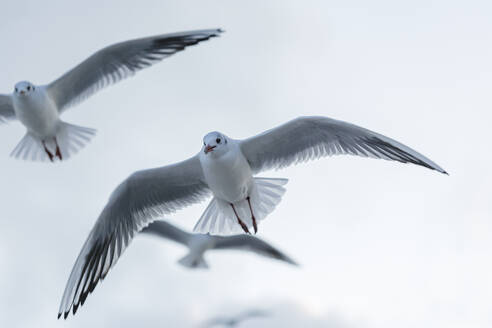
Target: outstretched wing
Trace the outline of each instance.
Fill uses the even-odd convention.
[[[325,117],[300,117],[261,134],[241,141],[240,146],[254,173],[270,169],[279,169],[297,163],[332,155],[344,154],[398,161],[404,163],[410,163],[418,165],[447,174],[442,168],[432,161],[414,150],[390,138],[355,125]]]
[[[152,234],[175,241],[175,242],[187,245],[188,239],[189,241],[190,234],[169,223],[165,221],[155,221],[151,223],[146,227],[142,231],[142,233]]]
[[[203,173],[197,155],[185,161],[169,166],[136,172],[118,186],[111,196],[89,235],[75,263],[67,283],[60,306],[58,317],[62,315],[66,318],[71,310],[75,313],[79,305],[83,305],[88,294],[94,290],[100,279],[104,279],[109,270],[116,262],[135,234],[159,215],[172,213],[182,208],[202,200],[211,193],[204,181]]]
[[[11,96],[7,95],[0,94],[0,122],[2,122],[6,120],[13,119],[15,118],[15,114],[11,98]]]
[[[54,100],[60,112],[61,111],[79,102],[105,87],[133,75],[138,71],[154,64],[188,47],[217,36],[223,31],[219,29],[208,29],[167,34],[127,41],[109,46],[97,52],[61,77],[47,86],[47,90]]]
[[[213,236],[215,243],[214,249],[234,249],[245,250],[257,253],[257,254],[282,261],[286,262],[293,265],[298,265],[296,262],[279,250],[274,247],[268,243],[256,237],[251,236],[247,235],[237,235],[235,236],[225,237],[217,236]]]

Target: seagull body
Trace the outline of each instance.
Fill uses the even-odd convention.
[[[256,195],[256,186],[251,168],[247,160],[241,151],[239,141],[228,138],[224,135],[218,132],[214,132],[207,134],[204,138],[204,151],[199,153],[199,158],[204,177],[207,184],[214,196],[216,207],[220,208],[219,212],[212,211],[211,215],[219,216],[221,212],[228,212],[228,206],[230,203],[234,216],[238,216],[238,223],[245,232],[249,232],[248,226],[243,220],[239,219],[241,212],[248,211],[251,201],[251,196]],[[251,223],[257,232],[257,224],[255,215],[251,215]],[[235,232],[235,224],[231,230]],[[204,222],[210,220],[203,218]],[[214,230],[215,234],[220,232]]]
[[[20,90],[21,96],[13,97],[13,106],[16,116],[19,120],[27,129],[31,133],[36,135],[41,138],[45,138],[56,134],[56,129],[59,122],[59,114],[55,104],[47,93],[45,87],[39,87],[37,88],[28,82],[24,81],[16,84],[16,89]]]
[[[248,235],[240,235],[224,237],[218,236],[213,236],[206,234],[196,234],[188,233],[165,221],[155,221],[141,231],[143,233],[152,234],[175,241],[188,247],[190,252],[178,261],[182,265],[191,269],[200,268],[209,268],[204,258],[204,254],[210,250],[219,250],[234,249],[254,252],[260,255],[286,262],[293,265],[298,265],[294,261],[280,251],[261,239]]]
[[[185,245],[189,248],[189,253],[185,257],[181,258],[178,262],[185,267],[193,269],[197,268],[201,268],[205,269],[208,268],[208,265],[204,259],[204,255],[206,251],[214,248],[215,244],[211,236],[204,234],[190,234],[190,237]],[[148,227],[152,229],[152,225],[158,222],[154,222]]]
[[[11,96],[0,94],[0,120],[18,119],[27,129],[27,133],[11,154],[12,157],[41,161],[45,160],[66,159],[86,145],[95,134],[95,130],[66,123],[60,119],[60,114],[68,108],[80,102],[106,86],[117,82],[134,74],[138,71],[190,46],[217,36],[222,32],[218,29],[211,29],[168,34],[132,40],[112,45],[99,51],[52,83],[39,86],[27,81],[17,83]]]
[[[223,142],[227,142],[228,152],[222,152],[215,147],[211,150],[200,152],[199,158],[205,179],[214,196],[220,199],[228,201],[230,203],[235,203],[244,199],[248,196],[253,184],[253,175],[249,163],[241,151],[239,143],[235,140],[229,139],[225,139],[219,132],[212,132],[204,138],[204,143],[211,145],[219,145]],[[222,140],[218,144],[217,140]]]
[[[342,154],[383,159],[418,165],[447,174],[440,166],[414,150],[392,139],[355,125],[325,117],[300,117],[256,136],[242,140],[234,140],[219,132],[211,132],[204,137],[202,150],[196,155],[182,162],[162,167],[135,172],[115,189],[91,231],[73,267],[60,305],[59,314],[66,318],[71,310],[75,313],[78,307],[95,288],[99,280],[103,279],[136,234],[159,216],[168,214],[204,200],[213,195],[212,199],[193,230],[201,233],[226,234],[257,230],[258,222],[266,217],[280,201],[285,189],[286,179],[258,178],[257,174],[266,170],[283,168],[293,164],[323,157]]]

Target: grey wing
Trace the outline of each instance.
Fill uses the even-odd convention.
[[[325,117],[300,117],[261,134],[241,141],[240,147],[255,173],[270,169],[279,169],[297,163],[326,156],[344,154],[398,161],[404,163],[410,163],[418,165],[447,174],[439,165],[412,149],[392,139],[359,126]]]
[[[182,244],[187,245],[188,241],[190,237],[190,234],[169,223],[165,221],[154,221],[141,231],[142,233],[153,234],[165,238],[170,239],[174,241]]]
[[[105,87],[133,75],[138,71],[154,64],[188,47],[217,36],[223,31],[219,29],[208,29],[155,36],[127,41],[109,46],[97,52],[61,77],[47,86],[47,90],[54,100],[60,112],[70,106],[79,102]]]
[[[12,102],[11,97],[12,96],[0,94],[0,122],[11,119],[15,119],[15,113]]]
[[[293,265],[298,265],[295,261],[279,250],[268,243],[256,237],[251,236],[247,235],[235,235],[237,236],[224,237],[216,236],[212,237],[215,238],[215,249],[239,249],[254,252],[260,255],[271,258],[286,262]]]
[[[197,155],[183,162],[164,167],[140,171],[133,174],[116,188],[91,231],[75,263],[67,283],[60,306],[58,317],[62,315],[66,318],[71,310],[75,313],[79,305],[83,305],[88,294],[93,291],[100,279],[104,279],[109,270],[117,261],[119,257],[136,233],[158,216],[162,214],[167,214],[202,200],[211,193],[204,181],[203,174]]]

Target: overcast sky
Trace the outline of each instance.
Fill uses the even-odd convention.
[[[492,6],[489,1],[322,1],[259,1],[26,1],[4,1],[0,21],[1,57],[0,91],[10,94],[16,82],[26,79],[36,84],[48,83],[102,47],[131,38],[192,29],[223,27],[227,32],[220,37],[190,48],[100,93],[62,115],[65,121],[99,130],[92,143],[69,161],[54,165],[13,160],[8,155],[26,132],[18,122],[0,126],[0,172],[2,209],[0,223],[0,327],[194,327],[215,316],[235,314],[253,307],[272,310],[272,317],[247,321],[240,327],[331,327],[335,328],[454,327],[490,327],[492,323],[492,277],[491,168]],[[259,234],[302,264],[300,268],[237,252],[207,253],[210,271],[189,272],[175,263],[187,251],[174,243],[139,235],[74,318],[56,322],[57,310],[68,275],[85,239],[114,187],[134,171],[178,162],[200,151],[203,134],[217,129],[234,138],[245,138],[301,115],[323,115],[355,123],[398,140],[428,156],[450,173],[449,177],[423,168],[392,162],[350,157],[333,157],[262,175],[291,179],[281,205],[261,224]],[[166,218],[183,228],[191,230],[207,204],[201,203]]]

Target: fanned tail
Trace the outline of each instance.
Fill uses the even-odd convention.
[[[88,144],[95,135],[97,130],[90,128],[84,127],[62,122],[59,130],[57,134],[57,141],[62,153],[63,159],[67,159],[71,156],[74,155]]]
[[[96,130],[89,128],[75,125],[64,122],[60,122],[56,138],[63,160],[68,159],[89,143],[92,137],[96,134]],[[11,153],[11,156],[18,159],[36,161],[49,161],[50,159],[45,150],[41,139],[29,132],[28,131]],[[46,148],[54,155],[56,154],[56,145],[54,136],[45,139]]]
[[[29,132],[26,133],[26,134],[17,145],[11,153],[10,156],[15,158],[24,160],[41,161],[48,161],[49,159],[47,155],[44,150],[41,140],[40,140]]]
[[[244,232],[239,224],[230,204],[220,199],[214,197],[195,226],[193,231],[196,233],[209,233],[215,235],[225,235],[240,234]],[[286,190],[284,186],[288,181],[288,179],[276,178],[254,178],[254,185],[250,195],[251,206],[257,222],[263,219],[275,209]],[[247,199],[234,204],[237,212],[242,221],[246,224],[249,230],[252,231],[253,224]]]

